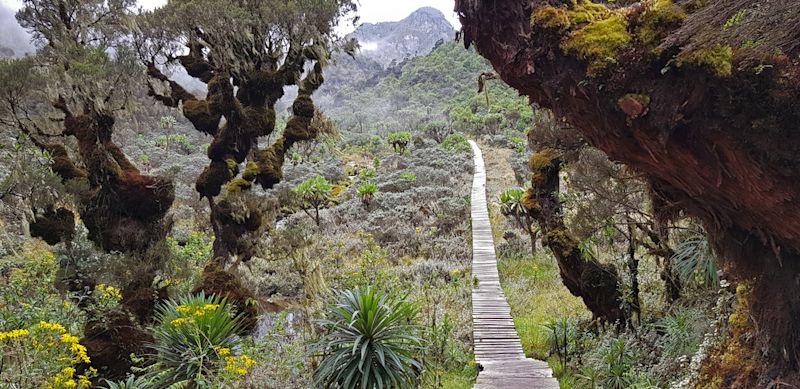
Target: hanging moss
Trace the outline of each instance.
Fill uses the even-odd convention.
[[[249,106],[242,109],[242,117],[243,119],[240,127],[242,128],[244,133],[254,137],[270,135],[274,131],[276,122],[276,114],[274,109],[266,108],[263,106],[253,107]]]
[[[62,144],[47,144],[43,148],[48,151],[53,162],[51,166],[52,170],[64,181],[77,178],[84,178],[88,177],[88,173],[82,169],[79,168],[72,162],[66,149]]]
[[[245,179],[241,177],[237,177],[226,184],[226,188],[228,192],[232,192],[244,190],[249,190],[252,186],[252,182]]]
[[[249,181],[253,181],[260,172],[260,168],[259,167],[256,163],[252,161],[248,161],[245,168],[244,172],[242,174],[242,178]]]
[[[204,170],[200,175],[196,181],[195,188],[202,197],[212,198],[220,194],[222,185],[224,184],[234,177],[226,162],[216,161],[212,161]]]
[[[568,231],[564,228],[559,228],[546,232],[542,237],[542,243],[554,250],[560,250],[560,254],[566,257],[572,256],[577,247],[577,242],[570,236]]]
[[[71,242],[74,236],[75,222],[74,212],[62,207],[56,210],[50,209],[40,215],[36,215],[36,220],[30,224],[30,230],[31,236],[40,238],[50,245],[54,245],[61,242]]]
[[[688,64],[703,68],[720,77],[726,77],[732,75],[732,59],[733,51],[730,46],[717,43],[711,47],[699,49],[691,53],[684,59],[679,62],[681,65]]]
[[[197,130],[210,135],[216,135],[221,118],[221,114],[212,114],[209,110],[208,103],[205,101],[191,100],[183,101],[182,111],[184,115],[193,125]]]
[[[571,32],[562,42],[561,46],[565,51],[570,52],[590,61],[588,75],[595,75],[600,71],[616,61],[616,57],[619,51],[631,41],[631,37],[627,30],[627,21],[623,14],[610,12],[607,17],[591,22],[587,25]]]
[[[316,137],[317,133],[311,124],[311,119],[304,117],[294,116],[288,121],[283,135],[288,144],[292,144],[296,142],[314,139]]]
[[[293,103],[292,108],[294,115],[307,118],[313,118],[315,111],[315,107],[313,102],[310,96],[306,95],[299,95]]]
[[[546,148],[533,154],[529,157],[528,166],[530,171],[534,173],[538,172],[543,169],[549,166],[555,158],[556,159],[560,155],[558,151],[550,148]]]
[[[266,149],[255,152],[254,162],[258,165],[260,173],[255,182],[259,184],[265,189],[270,189],[282,179],[282,168],[285,156],[284,143],[283,139],[278,139],[273,145]]]
[[[127,158],[122,150],[114,143],[109,142],[104,145],[105,150],[109,153],[119,166],[123,172],[127,172],[140,173],[137,167]]]
[[[234,110],[236,105],[234,97],[233,88],[229,80],[229,74],[222,72],[213,77],[207,85],[208,89],[207,99],[208,103],[208,111],[213,115],[225,115]]]
[[[540,204],[537,200],[535,192],[532,188],[528,188],[525,192],[522,197],[521,202],[526,211],[532,211],[539,208]]]

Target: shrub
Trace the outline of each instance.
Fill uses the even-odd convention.
[[[97,372],[94,368],[90,367],[81,374],[77,374],[76,364],[89,365],[91,362],[85,347],[79,343],[79,338],[69,333],[65,327],[57,323],[44,321],[24,328],[17,328],[4,331],[0,331],[0,363],[3,367],[0,371],[0,382],[8,384],[12,387],[45,387],[57,389],[68,388],[88,388],[92,387],[90,380]]]
[[[237,376],[245,375],[255,362],[245,355],[237,355],[240,346],[240,339],[237,334],[242,325],[242,316],[234,314],[233,307],[224,299],[213,295],[207,296],[202,292],[196,295],[187,295],[176,300],[168,300],[158,307],[155,316],[157,325],[152,329],[155,342],[152,346],[154,354],[150,356],[152,363],[144,369],[144,375],[149,387],[164,388],[172,385],[194,387],[212,386],[226,380],[232,381]]]
[[[329,201],[332,188],[331,184],[322,176],[316,176],[316,177],[306,180],[296,186],[292,191],[301,198],[301,207],[306,214],[314,220],[318,227],[320,224],[320,217],[319,213],[320,209],[327,205]],[[311,214],[311,209],[314,209],[314,215]]]
[[[403,172],[399,174],[400,178],[410,182],[414,182],[416,179],[416,174],[412,172]]]
[[[440,147],[445,150],[449,152],[469,152],[471,148],[466,138],[463,134],[455,133],[449,135],[440,143]]]
[[[362,204],[366,207],[368,207],[375,194],[377,191],[377,185],[372,182],[364,182],[358,186],[357,191],[362,201]]]
[[[405,153],[408,144],[411,140],[411,134],[406,131],[401,131],[399,132],[389,133],[387,137],[388,144],[391,144],[395,152],[401,154]]]
[[[329,331],[322,339],[319,345],[323,352],[323,359],[319,367],[315,372],[315,380],[318,386],[326,388],[373,388],[377,387],[408,388],[414,387],[417,373],[422,367],[413,354],[421,349],[421,341],[418,336],[419,328],[409,323],[416,314],[415,308],[406,302],[377,292],[370,287],[356,289],[341,292],[335,305],[330,306],[327,318],[320,323]]]

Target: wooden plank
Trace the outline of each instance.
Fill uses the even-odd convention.
[[[473,314],[473,331],[475,360],[481,369],[473,389],[493,389],[497,388],[510,389],[555,389],[559,387],[557,380],[552,377],[552,372],[546,362],[526,358],[513,322],[511,311],[500,285],[495,251],[486,199],[486,174],[482,153],[475,142],[469,141],[473,151],[475,168],[471,197],[471,208],[473,253],[472,272],[478,283],[472,292]]]

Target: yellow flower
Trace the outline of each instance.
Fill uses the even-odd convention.
[[[75,344],[79,342],[79,338],[76,336],[66,333],[65,333],[61,335],[60,340],[62,343]]]
[[[248,368],[256,364],[254,360],[245,355],[237,357],[233,356],[225,356],[225,361],[226,363],[224,368],[226,371],[240,375],[244,375],[248,373]]]
[[[171,324],[176,327],[179,327],[192,321],[194,319],[183,317],[179,318],[177,318],[171,321]]]
[[[218,355],[223,357],[226,356],[230,355],[231,350],[228,348],[217,346],[215,346],[214,349],[217,353]]]
[[[77,363],[82,362],[88,364],[90,363],[90,359],[87,354],[86,347],[82,345],[77,343],[73,343],[70,347],[71,352],[75,355],[73,361]]]
[[[99,291],[101,299],[106,299],[119,300],[122,298],[121,291],[115,287],[109,286],[105,284],[98,284],[95,289]]]
[[[78,378],[79,381],[78,382],[81,387],[89,387],[91,386],[91,382],[86,375],[79,375]]]
[[[61,334],[66,333],[66,329],[61,325],[57,323],[53,323],[44,321],[40,321],[39,324],[38,324],[40,328],[53,331],[54,332],[63,333]]]
[[[5,332],[0,332],[0,341],[3,341],[7,339],[12,339],[17,338],[28,335],[29,334],[29,330],[25,329],[17,329]]]
[[[240,358],[245,367],[250,367],[256,364],[256,361],[252,359],[245,355],[242,355]]]
[[[191,307],[184,305],[179,305],[175,308],[178,313],[183,314],[188,314],[190,311],[191,313]]]

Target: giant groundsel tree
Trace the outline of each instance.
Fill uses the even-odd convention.
[[[135,30],[136,49],[147,70],[149,95],[166,106],[179,108],[196,130],[213,138],[207,150],[209,163],[196,180],[196,190],[209,204],[215,238],[212,263],[207,267],[198,290],[226,294],[243,309],[249,296],[233,275],[223,267],[232,260],[246,261],[256,254],[258,238],[270,225],[267,215],[276,205],[250,191],[255,184],[269,190],[282,179],[282,167],[288,151],[298,142],[314,139],[326,121],[317,110],[311,96],[323,83],[323,70],[333,49],[351,45],[340,45],[332,28],[356,9],[351,0],[253,1],[204,1],[170,1],[163,7],[139,16]],[[292,115],[276,140],[270,145],[259,144],[276,131],[276,105],[290,86],[297,86],[297,95],[291,105]],[[181,66],[190,76],[207,85],[207,96],[191,92],[169,77],[169,71]]]

